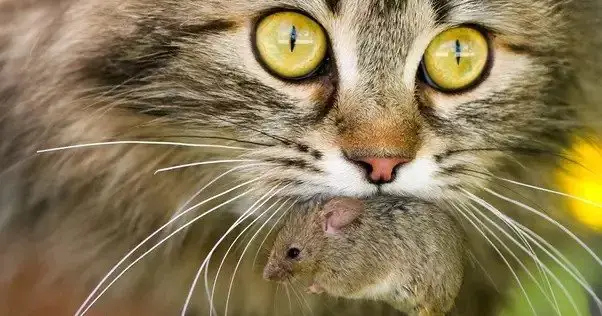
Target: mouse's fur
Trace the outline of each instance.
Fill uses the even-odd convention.
[[[386,198],[371,199],[364,202],[364,207],[341,227],[330,227],[331,216],[346,216],[344,207],[354,208],[357,203],[350,199],[335,199],[307,211],[294,212],[278,233],[263,275],[268,279],[280,281],[295,279],[306,281],[313,291],[320,289],[331,295],[355,299],[366,299],[386,301],[400,310],[418,315],[443,315],[451,310],[461,287],[464,271],[464,245],[458,228],[448,214],[431,204],[412,200],[393,200]],[[298,257],[291,258],[288,253],[292,249],[298,249]]]

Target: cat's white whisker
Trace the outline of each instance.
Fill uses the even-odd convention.
[[[230,232],[237,227],[239,223],[245,220],[249,216],[249,213],[254,212],[254,207],[262,200],[277,188],[280,185],[277,185],[266,193],[245,212],[241,216],[220,239],[214,246],[210,251],[206,258],[202,263],[197,272],[194,279],[187,296],[186,300],[182,309],[182,315],[185,315],[189,305],[195,288],[201,273],[205,265],[207,265],[213,253]],[[211,306],[210,313],[213,311],[213,306]]]
[[[195,209],[215,199],[225,195],[247,185],[251,184],[261,179],[259,176],[258,178],[250,180],[213,196],[198,203],[177,215],[156,230],[146,238],[139,243],[116,263],[111,269],[101,280],[92,291],[76,312],[74,316],[79,316],[83,315],[82,311],[98,291],[100,288],[117,269],[130,257],[139,249],[150,240],[160,233],[160,232],[186,214]]]
[[[494,210],[489,208],[490,204],[468,192],[467,197],[481,205],[489,209],[497,216],[501,219],[506,222],[510,222],[514,223],[518,227],[522,229],[527,229],[526,232],[525,237],[532,241],[537,247],[543,251],[571,276],[574,280],[578,282],[588,293],[596,303],[602,311],[602,302],[595,292],[587,282],[581,273],[571,264],[571,265],[577,272],[570,269],[555,256],[552,254],[544,247],[529,236],[528,232],[535,233],[530,230],[506,215],[497,210]],[[550,270],[546,268],[550,276],[557,280],[557,279],[553,273],[552,275]],[[522,247],[520,244],[516,246]],[[568,295],[566,291],[565,294]],[[573,307],[576,308],[576,305]],[[545,264],[543,267],[545,268]]]
[[[478,259],[476,255],[469,249],[466,250],[468,250],[468,254],[471,258],[478,266],[489,280],[494,288],[495,288],[496,292],[500,293],[499,287],[497,285],[495,281],[489,272],[485,267]]]
[[[463,211],[458,207],[456,205],[452,204],[457,211],[473,225],[481,235],[482,235],[504,262],[509,269],[525,298],[533,314],[533,315],[537,315],[534,307],[527,293],[518,276],[508,261],[503,254],[495,244],[491,240],[483,230]]]
[[[246,195],[255,190],[252,188],[224,202],[204,213],[196,217],[189,221],[173,232],[161,240],[148,250],[141,255],[120,272],[90,303],[82,312],[75,315],[83,316],[118,279],[124,274],[133,266],[149,254],[168,240],[175,235],[186,228],[191,225],[205,216],[222,207]]]
[[[280,200],[273,203],[264,211],[258,216],[248,225],[242,230],[230,244],[230,245],[223,256],[217,270],[216,275],[213,281],[213,285],[210,293],[206,286],[207,297],[209,300],[212,307],[213,305],[214,294],[217,284],[218,279],[227,258],[230,252],[239,239],[243,236],[243,234],[251,228],[262,216],[273,208]],[[274,196],[270,196],[265,199],[266,203]],[[262,204],[254,209],[252,214],[264,204]],[[207,268],[205,271],[207,272]]]
[[[237,271],[243,259],[245,254],[250,246],[257,236],[269,222],[272,218],[278,214],[285,204],[289,202],[293,198],[289,198],[283,202],[264,222],[255,233],[247,244],[245,248],[244,248],[236,265],[230,283],[227,296],[225,316],[227,316],[230,295]],[[271,208],[271,206],[257,218],[254,222],[265,215]],[[275,204],[282,200],[283,199],[279,199]],[[215,281],[217,283],[217,277]]]
[[[530,188],[536,190],[554,194],[579,201],[602,209],[602,204],[593,201],[577,196],[558,191],[537,186],[520,182],[518,181],[508,179],[500,177],[494,176],[496,178],[503,181],[524,187]]]
[[[504,221],[505,224],[513,230],[515,234],[519,237],[529,252],[528,254],[534,261],[540,275],[544,280],[550,292],[554,307],[558,314],[560,310],[556,296],[554,292],[548,276],[543,270],[543,262],[538,258],[536,253],[530,243],[525,238],[523,230],[516,226],[517,223],[505,215],[492,205],[481,198],[481,200],[482,204],[486,204],[486,208],[496,216]],[[473,208],[475,206],[469,205]],[[502,214],[502,217],[499,216]]]
[[[531,248],[529,249],[520,245],[520,242],[503,228],[490,218],[484,214],[472,204],[463,204],[462,208],[469,214],[497,240],[504,248],[518,263],[528,276],[534,283],[543,295],[546,300],[555,307],[556,313],[560,316],[561,314],[555,297],[551,298],[541,284],[537,279],[518,257],[501,239],[494,231],[475,215],[475,213],[486,220],[491,225],[501,232],[511,241],[527,254],[539,267],[544,265]],[[472,211],[469,210],[466,205],[474,210]],[[513,227],[505,221],[504,221],[509,227]],[[551,285],[548,284],[551,291],[553,292]],[[516,230],[514,232],[518,234]]]
[[[578,268],[574,266],[571,261],[566,258],[557,248],[552,245],[539,235],[530,229],[524,226],[517,222],[515,222],[518,226],[530,236],[527,236],[531,241],[537,245],[539,243],[544,245],[556,256],[566,264],[567,268],[570,268],[581,280],[586,281],[586,279],[581,273]],[[547,251],[542,249],[543,251],[547,253]],[[552,255],[548,254],[550,257]],[[534,238],[535,240],[531,239]],[[543,246],[538,246],[541,247]]]
[[[258,160],[240,159],[234,159],[230,160],[219,160],[207,161],[191,163],[174,166],[159,169],[154,172],[155,175],[159,173],[180,169],[198,166],[206,165],[223,164],[228,163],[251,162],[258,162]]]
[[[210,148],[222,149],[239,150],[243,151],[252,150],[251,148],[240,147],[236,146],[217,145],[211,144],[201,144],[178,142],[147,141],[141,141],[126,140],[122,141],[115,141],[99,142],[79,144],[60,147],[49,148],[36,151],[39,153],[45,153],[68,150],[73,149],[78,149],[94,147],[117,145],[155,145],[166,146],[187,147]]]
[[[228,230],[216,244],[212,250],[206,258],[204,264],[206,264],[204,279],[206,293],[210,303],[210,307],[211,311],[215,311],[213,305],[216,286],[219,275],[224,264],[228,254],[231,250],[237,239],[243,234],[245,230],[252,226],[256,221],[258,219],[255,220],[236,237],[235,241],[231,243],[219,266],[214,279],[213,286],[211,287],[211,291],[209,291],[208,271],[208,266],[214,251],[228,234],[237,226],[249,217],[253,215],[257,210],[270,200],[276,195],[284,189],[284,188],[278,190],[274,193],[268,196],[269,192],[256,201],[255,205],[263,200],[263,202],[256,207],[252,206],[249,210],[249,214],[243,218],[242,216],[231,226],[231,230]],[[271,205],[266,212],[270,210],[276,203]],[[278,184],[273,190],[278,188]]]
[[[297,199],[283,212],[272,226],[268,231],[267,233],[260,244],[256,253],[253,260],[252,267],[254,268],[256,265],[257,259],[261,250],[263,247],[265,243],[273,231],[278,225],[281,221],[289,212],[299,200],[300,199]]]
[[[200,189],[192,196],[186,201],[185,201],[183,205],[180,209],[176,211],[172,217],[172,218],[177,216],[185,210],[192,201],[196,198],[210,186],[229,174],[237,170],[255,166],[262,165],[261,163],[256,163],[258,164],[250,164],[238,166],[235,167],[230,169],[219,175],[215,178],[206,184]]]
[[[485,188],[485,192],[486,191],[495,196],[506,201],[516,205],[544,219],[560,229],[564,232],[576,242],[594,258],[601,267],[602,265],[602,259],[582,240],[575,234],[563,225],[546,214],[542,212],[537,210],[532,207],[525,204],[502,195],[491,190],[492,189]]]

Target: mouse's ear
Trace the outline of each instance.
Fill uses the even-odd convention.
[[[356,220],[364,209],[364,205],[361,200],[349,198],[336,198],[326,203],[322,211],[322,217],[324,221],[323,228],[326,233],[335,234],[340,232],[340,230],[344,228]]]

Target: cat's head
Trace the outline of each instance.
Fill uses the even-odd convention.
[[[101,85],[113,87],[107,94],[129,109],[159,118],[156,122],[182,127],[189,135],[232,136],[253,150],[244,153],[259,163],[246,170],[245,175],[262,176],[263,185],[289,184],[284,192],[301,195],[321,195],[368,196],[379,193],[434,197],[457,185],[475,184],[483,180],[486,169],[494,168],[503,158],[554,151],[574,124],[574,109],[567,102],[572,83],[571,52],[567,41],[567,9],[558,1],[538,0],[460,0],[426,1],[341,0],[265,1],[238,0],[234,1],[164,1],[124,6],[122,18],[132,23],[127,31],[112,37],[99,56],[89,60],[90,76]]]

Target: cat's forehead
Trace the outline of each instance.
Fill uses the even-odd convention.
[[[324,27],[330,39],[334,56],[342,79],[341,85],[343,89],[359,87],[385,89],[384,83],[395,83],[399,86],[391,87],[393,91],[403,90],[403,84],[410,92],[414,85],[414,77],[424,50],[434,36],[450,26],[468,23],[481,25],[502,35],[508,34],[517,42],[528,42],[533,38],[534,32],[542,32],[551,31],[555,26],[553,19],[545,19],[549,14],[551,0],[347,0],[211,0],[194,4],[206,14],[205,18],[215,19],[216,17],[236,21],[255,21],[259,17],[275,10],[296,10],[306,13]]]

